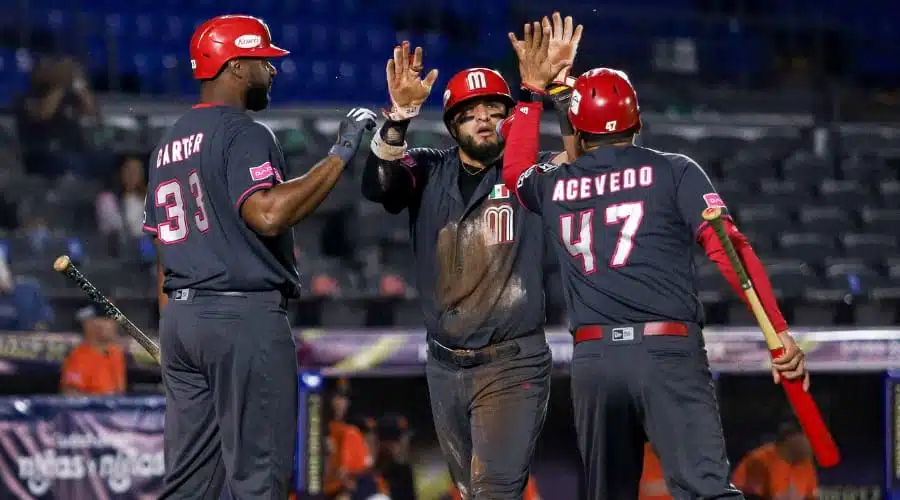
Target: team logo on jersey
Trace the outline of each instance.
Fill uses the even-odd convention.
[[[511,196],[508,188],[503,184],[496,184],[493,188],[489,196],[489,200],[507,199]]]
[[[483,229],[488,245],[508,244],[512,242],[514,238],[514,229],[515,225],[514,214],[514,210],[511,204],[507,203],[502,203],[488,206],[482,211]]]
[[[534,165],[521,173],[517,181],[517,189],[522,187],[524,184],[526,179],[532,175],[535,172],[536,166]]]
[[[541,173],[549,173],[559,168],[560,164],[548,163],[541,163],[536,165],[537,170]]]
[[[726,206],[718,193],[708,193],[703,195],[703,198],[708,208],[726,208]]]

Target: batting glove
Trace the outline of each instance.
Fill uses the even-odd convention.
[[[339,156],[345,163],[349,163],[361,144],[363,135],[376,127],[376,113],[366,108],[352,108],[341,122],[339,127],[337,140],[328,153],[331,156]]]

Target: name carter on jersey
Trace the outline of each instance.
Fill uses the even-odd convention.
[[[554,186],[552,198],[552,202],[567,202],[587,199],[638,187],[650,187],[653,183],[654,177],[653,166],[642,166],[637,168],[627,168],[612,172],[603,173],[595,176],[561,179],[557,180]]]

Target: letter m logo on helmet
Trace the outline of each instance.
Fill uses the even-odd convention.
[[[510,111],[515,105],[515,101],[512,97],[508,84],[498,71],[486,68],[470,68],[454,75],[448,82],[444,95],[444,120],[446,125],[461,104],[475,98],[493,98],[507,105]]]
[[[568,115],[573,128],[580,131],[593,134],[613,134],[637,128],[640,124],[640,117],[638,101],[635,91],[625,72],[607,68],[598,68],[589,71],[577,78],[574,84]]]
[[[239,15],[227,15],[216,17],[205,22],[198,27],[191,38],[190,47],[191,65],[195,79],[204,80],[216,77],[227,62],[236,58],[273,58],[286,56],[289,52],[272,44],[271,36],[268,26],[260,19],[251,16]]]

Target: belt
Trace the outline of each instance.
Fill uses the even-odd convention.
[[[285,296],[276,290],[268,291],[252,291],[248,292],[236,291],[223,291],[196,289],[175,289],[166,294],[172,301],[189,301],[195,297],[251,297],[255,296],[277,294],[280,298],[280,307],[285,308],[288,300]]]
[[[500,359],[512,357],[516,355],[520,352],[521,348],[516,339],[511,340],[492,345],[479,349],[454,349],[447,347],[432,339],[428,339],[429,353],[434,359],[455,365],[462,368],[469,368],[479,366]]]
[[[650,322],[646,323],[634,325],[635,329],[640,328],[643,336],[680,336],[687,337],[689,330],[688,324],[681,322]],[[586,341],[603,339],[605,334],[609,334],[614,329],[622,327],[620,326],[585,325],[576,329],[573,342],[578,343]]]

